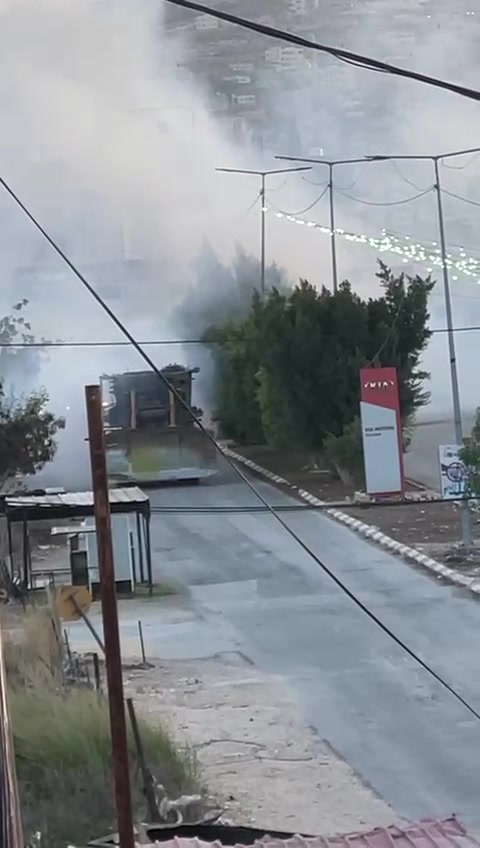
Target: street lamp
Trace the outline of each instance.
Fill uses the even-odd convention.
[[[446,159],[480,152],[480,148],[474,148],[450,152],[437,155],[416,155],[384,156],[378,155],[365,157],[365,161],[424,160],[432,162],[434,166],[435,182],[434,187],[437,198],[437,209],[444,289],[451,378],[453,410],[454,414],[455,437],[457,445],[461,446],[463,438],[463,431],[454,330],[451,299],[449,273],[448,268],[445,229],[439,168],[439,161]],[[462,541],[465,546],[470,546],[472,542],[472,530],[468,502],[463,500],[461,506]]]
[[[365,163],[365,157],[339,160],[333,160],[284,156],[275,156],[276,159],[287,161],[294,161],[325,165],[329,167],[329,180],[328,184],[329,196],[331,252],[333,292],[338,292],[338,269],[337,264],[336,241],[335,216],[334,201],[333,170],[335,166],[356,163]]]
[[[266,179],[268,176],[312,170],[311,167],[296,167],[280,169],[260,170],[254,170],[227,168],[216,168],[216,171],[237,174],[261,176],[261,182],[260,199],[261,201],[261,283],[260,287],[262,298],[265,293],[266,250],[266,214],[268,210],[266,203]]]

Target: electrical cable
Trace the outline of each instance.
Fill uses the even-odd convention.
[[[433,191],[435,187],[431,185],[431,187],[414,196],[400,200],[387,202],[378,202],[370,201],[352,196],[341,189],[335,186],[335,191],[354,202],[360,203],[364,205],[382,207],[388,207],[402,205],[417,200]]]
[[[329,182],[330,181],[322,181],[318,182],[310,180],[304,177],[301,177],[302,181],[306,182],[307,184],[319,187],[327,186],[328,188]]]
[[[66,342],[62,341],[50,342],[51,341],[17,343],[11,342],[0,343],[0,348],[42,348],[68,348],[119,347],[131,347],[130,341],[101,341],[90,341]],[[206,344],[205,339],[197,339],[148,340],[138,342],[143,346],[189,345],[196,344]]]
[[[456,328],[452,328],[452,332],[456,333],[463,332],[480,331],[480,325],[476,325],[474,326],[468,326]],[[433,334],[437,334],[446,333],[450,332],[450,328],[436,328],[429,331]]]
[[[476,161],[480,155],[480,151],[474,154],[470,161],[461,166],[448,164],[445,160],[441,160],[441,163],[445,168],[453,170],[462,170],[466,169],[472,165]]]
[[[35,349],[58,349],[69,348],[73,349],[92,348],[104,348],[127,347],[131,346],[130,342],[126,341],[112,341],[103,340],[99,341],[71,341],[51,342],[47,341],[41,342],[0,342],[0,349],[26,349],[30,348]],[[149,346],[182,345],[192,345],[196,344],[205,345],[220,344],[220,342],[212,341],[207,342],[203,339],[198,339],[176,340],[139,340],[138,343],[144,347]],[[480,325],[474,325],[470,326],[452,327],[452,331],[457,333],[462,332],[480,331]],[[462,297],[469,300],[474,299],[480,300],[480,296],[468,295],[454,295],[454,297]],[[436,328],[430,331],[434,334],[449,332],[449,328]],[[430,296],[444,297],[442,293],[437,294],[432,292]]]
[[[253,202],[250,205],[246,211],[244,212],[239,220],[244,220],[249,214],[251,212],[258,202],[262,195],[262,191],[259,191]]]
[[[166,2],[209,16],[276,39],[325,53],[333,56],[339,60],[363,69],[375,71],[412,80],[451,92],[475,101],[480,101],[480,91],[426,75],[338,48],[327,46],[279,29],[211,8],[190,0],[166,0]]]
[[[306,182],[307,184],[320,187],[321,186],[325,186],[329,187],[329,181],[325,182],[326,181],[317,182],[309,180],[305,177],[301,177],[302,181]],[[358,181],[358,179],[356,179],[347,186],[340,186],[339,188],[344,191],[351,189]]]
[[[58,245],[24,204],[4,179],[0,176],[0,184],[14,202],[46,240],[57,254],[130,343],[141,357],[188,413],[207,439],[224,458],[237,475],[284,530],[301,548],[330,578],[335,584],[349,599],[399,647],[460,703],[464,706],[467,711],[480,721],[480,713],[438,673],[399,637],[343,583],[340,579],[281,517],[233,459],[220,446],[215,438],[204,425],[182,396],[150,358],[133,335]]]
[[[393,159],[388,160],[393,168],[404,182],[408,184],[414,188],[418,191],[423,191],[423,189],[410,179],[406,177],[396,161]]]
[[[321,201],[327,192],[329,188],[329,184],[327,184],[324,189],[318,197],[307,207],[297,212],[286,212],[278,207],[269,200],[269,203],[275,211],[282,214],[287,216],[292,215],[294,216],[304,214],[309,211]]]
[[[480,207],[480,201],[475,201],[452,192],[442,187],[442,194],[445,194],[451,197],[477,207]]]
[[[347,186],[334,186],[337,188],[342,191],[348,191],[356,185],[358,181],[358,179],[354,179],[352,183]]]
[[[423,498],[419,500],[408,498],[393,501],[351,502],[344,500],[313,504],[308,503],[286,504],[271,504],[272,508],[277,512],[288,514],[294,514],[304,512],[311,513],[328,511],[332,509],[357,509],[361,511],[372,509],[395,509],[406,505],[421,508],[428,504],[436,504],[443,503],[453,505],[463,501],[471,502],[480,500],[480,495],[459,496],[453,502],[451,498],[433,497]],[[209,504],[204,506],[193,505],[177,505],[151,506],[151,514],[187,514],[210,515],[214,514],[229,515],[237,515],[270,514],[270,510],[261,505],[256,506],[224,505]],[[424,425],[420,424],[414,425],[414,429],[420,426],[426,426],[437,422],[429,422]]]

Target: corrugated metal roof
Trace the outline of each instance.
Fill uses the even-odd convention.
[[[477,848],[480,844],[475,838],[469,835],[464,827],[454,816],[443,821],[429,819],[404,827],[392,826],[388,828],[379,828],[366,833],[351,833],[327,838],[320,836],[309,838],[296,836],[286,839],[279,839],[266,836],[249,844],[251,848]],[[171,840],[153,843],[160,848],[225,848],[220,841],[207,842],[193,837],[176,837]],[[246,848],[242,845],[233,846],[230,844],[231,848]]]
[[[5,501],[8,509],[35,507],[46,508],[70,507],[69,508],[93,506],[93,491],[69,493],[6,497]],[[128,488],[114,488],[109,490],[109,498],[110,504],[142,504],[148,502],[148,497],[139,487],[130,487]]]

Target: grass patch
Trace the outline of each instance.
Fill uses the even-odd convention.
[[[49,611],[37,609],[26,613],[6,635],[6,659],[16,764],[26,844],[37,831],[42,834],[42,848],[62,848],[68,844],[86,845],[89,840],[102,836],[115,829],[115,812],[111,760],[111,745],[108,706],[105,698],[86,688],[64,689],[62,681],[62,654]],[[164,727],[138,720],[147,762],[155,778],[165,789],[170,798],[199,791],[199,777],[195,758],[191,750],[179,749]],[[132,789],[135,821],[147,821],[148,816],[133,738],[129,735]]]

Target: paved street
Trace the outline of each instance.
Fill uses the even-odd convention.
[[[453,418],[441,420],[437,418],[429,423],[428,419],[415,428],[412,439],[411,447],[405,458],[405,470],[408,477],[435,490],[439,489],[439,477],[438,446],[444,444],[456,444]],[[462,418],[463,430],[464,434],[469,434],[474,422],[474,416],[470,413],[465,413]]]
[[[178,623],[164,635],[163,656],[200,657],[225,650],[241,652],[260,668],[283,676],[294,688],[306,719],[400,814],[411,818],[457,812],[469,821],[480,825],[480,723],[422,670],[346,597],[269,514],[154,515],[152,525],[156,576],[177,580],[190,589],[196,620]],[[434,580],[364,541],[330,519],[311,513],[284,513],[289,524],[364,603],[480,710],[479,660],[480,606],[467,596]],[[256,502],[253,495],[228,472],[213,485],[152,491],[153,505],[248,505]],[[255,481],[273,504],[290,503],[289,499],[269,486]]]

